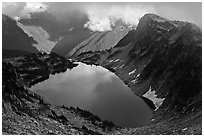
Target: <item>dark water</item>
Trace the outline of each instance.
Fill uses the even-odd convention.
[[[102,120],[111,120],[117,125],[124,127],[132,127],[141,126],[146,124],[151,120],[152,112],[142,99],[134,95],[130,89],[114,74],[107,70],[101,67],[90,66],[80,63],[79,66],[71,70],[68,70],[64,73],[53,75],[51,75],[49,79],[34,86],[30,89],[43,96],[53,104],[79,107],[88,110],[94,114],[99,116]]]

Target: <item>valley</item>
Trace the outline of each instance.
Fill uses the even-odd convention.
[[[18,49],[5,48],[3,52],[11,56],[5,55],[2,64],[2,134],[70,134],[83,134],[130,135],[145,135],[155,135],[202,134],[202,32],[197,26],[191,23],[180,21],[172,21],[153,14],[146,14],[140,20],[136,29],[126,28],[121,29],[120,25],[115,27],[111,32],[95,33],[90,37],[77,45],[71,50],[64,50],[61,55],[52,52],[49,54],[37,51],[35,47],[30,45],[39,41],[28,36],[21,30],[16,29],[27,39],[28,45]],[[123,91],[127,92],[123,96],[129,94],[133,95],[143,101],[153,113],[148,122],[142,125],[127,127],[116,124],[109,119],[105,119],[99,114],[91,113],[91,109],[84,108],[75,104],[69,106],[65,103],[57,103],[38,92],[31,88],[50,80],[54,81],[45,86],[50,93],[54,92],[55,86],[59,90],[63,91],[63,85],[54,85],[61,79],[56,76],[61,76],[67,81],[66,77],[72,78],[71,75],[75,78],[74,72],[79,75],[85,68],[75,72],[76,68],[78,70],[82,65],[92,67],[101,67],[115,76],[118,80],[122,80],[119,85],[124,85],[129,89]],[[108,93],[116,100],[121,97],[119,93]],[[65,91],[74,85],[65,84]],[[11,36],[6,30],[4,37]],[[15,50],[21,53],[14,56]],[[93,84],[91,83],[87,84],[88,89]],[[30,48],[34,51],[24,52]],[[89,96],[94,94],[89,90]],[[52,94],[53,98],[58,94]],[[124,103],[120,102],[125,106],[126,100]],[[125,110],[128,114],[130,110]],[[46,91],[40,86],[41,90]],[[101,87],[107,87],[106,84]],[[95,77],[100,78],[97,74]],[[85,81],[89,79],[85,77]],[[78,94],[80,96],[81,90]]]

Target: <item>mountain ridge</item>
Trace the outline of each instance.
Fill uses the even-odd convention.
[[[131,29],[128,25],[125,24],[120,21],[119,21],[114,24],[116,25],[112,27],[112,30],[108,31],[100,32],[96,32],[86,40],[80,43],[71,50],[66,56],[67,57],[69,57],[73,55],[77,55],[83,52],[92,51],[97,51],[109,49],[117,44]]]
[[[8,16],[4,14],[2,14],[2,49],[9,50],[21,50],[27,52],[33,53],[34,52],[38,52],[38,50],[32,45],[37,43],[33,38],[28,36],[17,24],[17,22]]]
[[[83,27],[83,26],[86,21],[86,15],[79,19],[77,16],[70,16],[68,21],[66,18],[60,18],[56,15],[51,14],[48,11],[37,13],[31,13],[31,18],[27,19],[22,19],[18,21],[26,27],[30,27],[34,26],[34,28],[41,28],[41,29],[49,34],[49,38],[44,38],[47,40],[41,44],[44,44],[52,42],[54,46],[49,46],[45,48],[49,51],[56,53],[62,56],[64,56],[76,45],[85,39],[87,39],[90,35],[91,37],[91,31],[88,29]],[[36,32],[30,29],[32,29],[33,28],[29,29],[32,34]]]

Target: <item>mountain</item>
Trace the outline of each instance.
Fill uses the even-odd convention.
[[[33,38],[37,43],[38,44],[34,44],[34,45],[38,50],[43,52],[50,53],[52,48],[54,47],[57,42],[53,41],[51,41],[49,40],[50,36],[47,31],[45,31],[42,27],[36,26],[30,26],[24,25],[18,22],[19,23],[17,23],[20,28],[29,36]]]
[[[122,39],[127,33],[127,32],[132,29],[120,21],[116,22],[111,31],[101,32],[93,32],[87,28],[83,27],[87,20],[86,16],[78,18],[73,16],[74,17],[69,17],[68,21],[65,16],[63,21],[58,17],[47,12],[35,13],[31,14],[31,18],[27,19],[20,19],[19,22],[23,25],[19,25],[28,35],[33,37],[38,43],[36,47],[40,50],[46,51],[48,53],[52,52],[64,56],[69,57],[76,52],[80,53],[87,50],[86,47],[90,50],[90,45],[92,45],[92,50],[104,50],[112,47],[116,45],[118,41]],[[80,46],[80,51],[79,49]]]
[[[143,98],[151,100],[155,106],[155,114],[151,124],[143,129],[135,129],[134,132],[143,130],[148,134],[159,134],[157,133],[166,134],[193,134],[197,132],[201,133],[202,122],[202,42],[202,31],[195,25],[187,22],[175,21],[171,21],[153,14],[147,14],[141,18],[136,30],[131,30],[113,47],[104,51],[91,51],[93,46],[86,47],[86,51],[72,56],[72,59],[89,64],[93,64],[102,66],[113,72],[130,87],[135,94]],[[152,105],[149,107],[153,108]]]
[[[91,36],[87,39],[76,46],[69,52],[70,53],[65,56],[67,57],[75,55],[75,56],[80,54],[81,53],[91,51],[97,51],[109,49],[112,47],[114,47],[128,32],[132,29],[120,21],[116,22],[115,26],[113,26],[112,30],[108,31],[100,32],[96,32]]]
[[[33,45],[38,43],[31,37],[30,37],[18,26],[16,21],[6,15],[3,14],[2,17],[2,41],[3,57],[10,57],[10,53],[13,52],[15,52],[15,55],[22,55],[25,53],[31,53],[38,52],[38,51]]]
[[[92,35],[90,30],[86,28],[84,28],[84,23],[85,23],[87,19],[85,16],[78,18],[78,15],[69,17],[69,21],[66,17],[59,17],[48,12],[49,11],[44,11],[46,12],[34,13],[31,14],[31,18],[25,19],[21,19],[18,21],[22,24],[22,28],[35,39],[38,43],[37,47],[42,50],[46,51],[48,53],[53,52],[58,54],[62,56],[64,56],[75,46]]]
[[[70,52],[73,48],[81,42],[86,39],[92,35],[90,31],[88,29],[80,28],[82,29],[78,29],[74,30],[70,33],[64,36],[63,37],[53,48],[51,52],[56,53],[62,56],[66,56],[66,54]]]
[[[49,54],[43,53],[35,53],[10,59],[3,59],[2,68],[2,133],[5,134],[112,134],[117,135],[126,134],[175,134],[202,134],[202,41],[202,31],[195,25],[187,22],[175,21],[171,21],[153,14],[146,14],[141,19],[136,29],[129,30],[127,34],[113,46],[100,50],[96,48],[93,50],[94,45],[85,46],[86,50],[74,53],[69,60],[54,53]],[[112,122],[102,120],[98,117],[85,110],[78,108],[62,106],[53,106],[41,96],[30,91],[29,88],[34,85],[49,78],[51,74],[61,73],[78,65],[74,60],[90,64],[99,65],[113,72],[126,84],[130,87],[134,94],[142,98],[150,108],[154,110],[153,117],[148,125],[143,127],[123,128],[115,126]],[[106,37],[100,38],[101,42]]]
[[[2,49],[2,58],[11,58],[23,55],[28,55],[32,53],[21,50],[12,50]]]

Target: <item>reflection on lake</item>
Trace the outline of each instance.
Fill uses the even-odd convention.
[[[49,79],[37,84],[31,88],[31,90],[43,96],[52,104],[70,106],[79,107],[88,110],[94,114],[99,116],[102,120],[108,120],[112,121],[117,125],[124,127],[130,127],[141,126],[146,124],[151,120],[152,112],[143,100],[133,94],[131,90],[113,73],[101,67],[95,66],[90,66],[79,62],[79,65],[71,70],[68,69],[65,73],[62,73],[54,75],[50,75]]]

